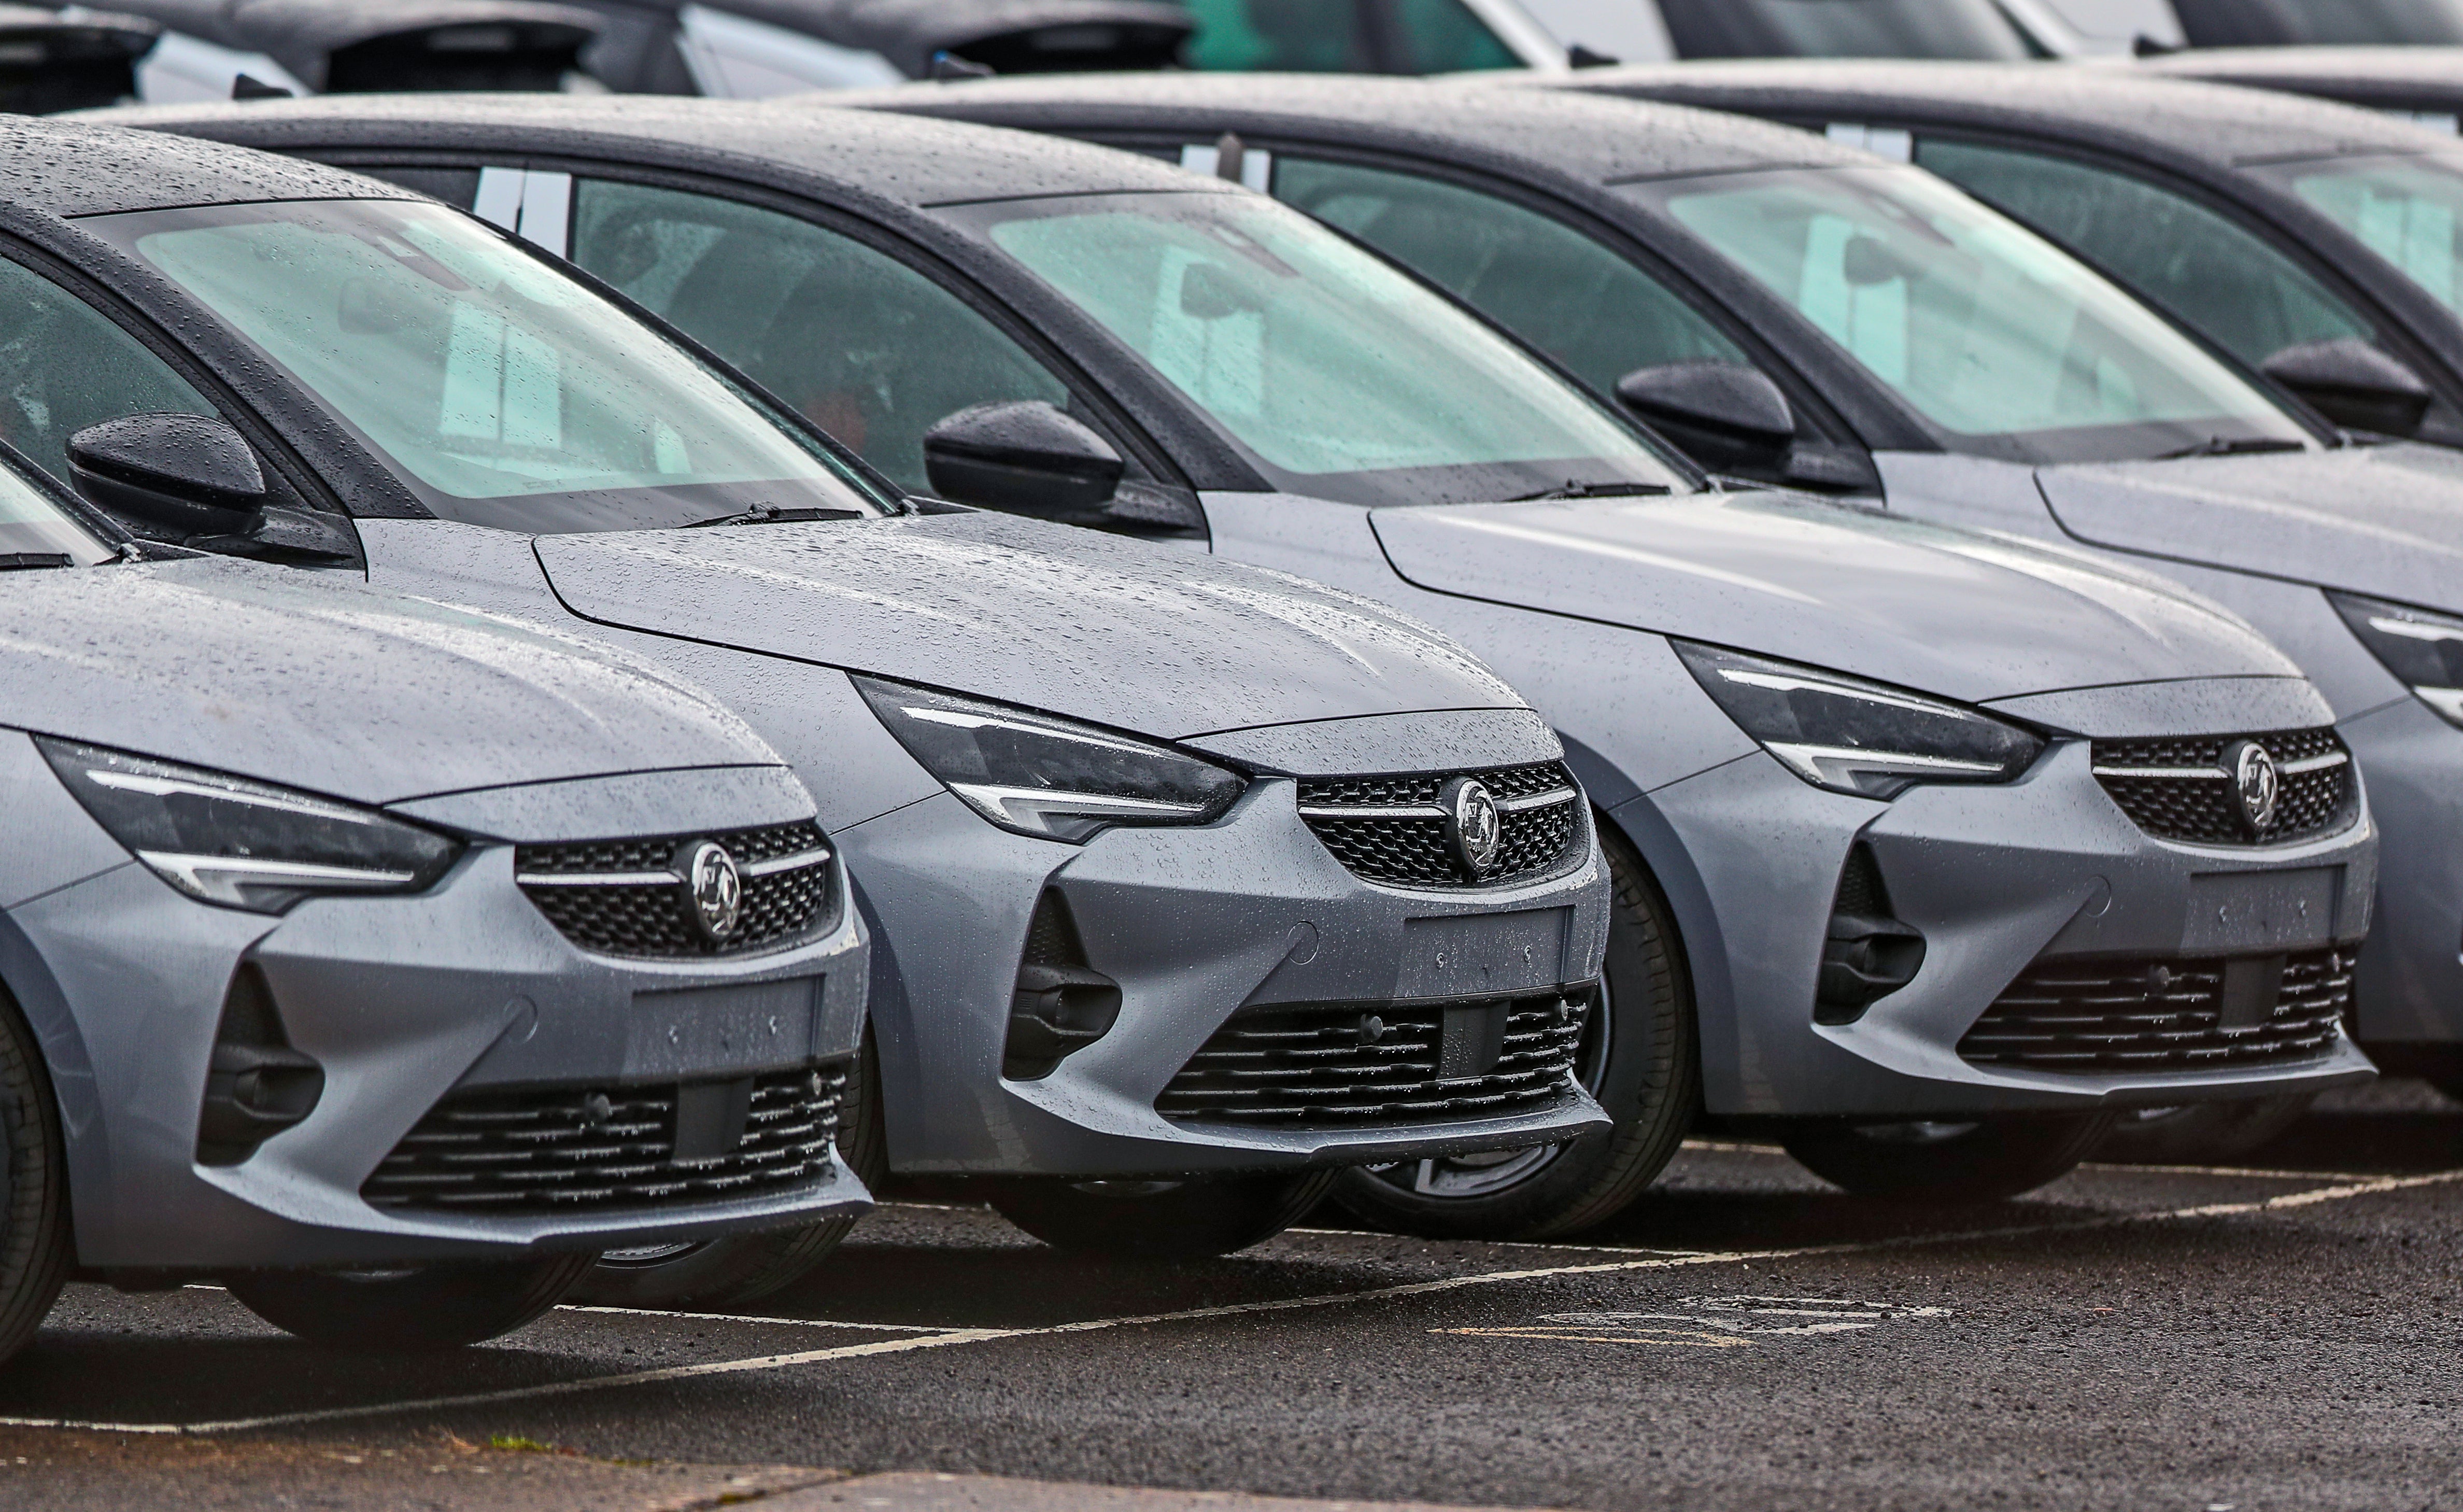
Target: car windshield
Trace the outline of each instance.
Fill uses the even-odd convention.
[[[1757,172],[1629,186],[1624,192],[1655,206],[1790,305],[1907,404],[1947,449],[2036,463],[2142,458],[2241,443],[2302,445],[2308,434],[2256,389],[2144,306],[2037,235],[1919,170],[1891,167]]]
[[[950,208],[943,212],[986,238],[1100,323],[1210,418],[1277,489],[1373,505],[1502,500],[1561,490],[1690,490],[1690,476],[1651,449],[1640,433],[1461,308],[1318,224],[1259,195],[1167,192],[1006,202]]]
[[[87,566],[112,559],[119,554],[54,501],[48,492],[31,480],[12,458],[0,458],[0,566],[58,565],[60,558],[75,565]]]
[[[2463,156],[2431,154],[2366,156],[2267,164],[2249,170],[2281,185],[2325,214],[2448,309],[2463,315],[2463,241],[2458,241],[2458,225],[2463,225]]]
[[[2200,47],[2288,45],[2449,45],[2463,43],[2463,0],[2172,0],[2184,34],[2191,45]]]
[[[389,201],[320,201],[227,206],[88,217],[81,224],[160,271],[296,379],[391,464],[403,482],[439,516],[511,529],[563,532],[673,526],[750,512],[823,510],[876,515],[883,503],[822,449],[681,348],[478,223],[437,205]]]
[[[1687,58],[1736,56],[1881,57],[2016,61],[2032,55],[2024,37],[1991,0],[1661,0],[1661,9],[1676,55]]]

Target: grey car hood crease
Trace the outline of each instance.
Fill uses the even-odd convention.
[[[222,771],[373,805],[476,788],[683,768],[777,766],[779,758],[748,726],[676,681],[586,643],[484,616],[277,568],[202,559],[11,573],[0,600],[0,707],[16,727]]]
[[[1006,515],[971,512],[857,522],[783,523],[732,529],[537,537],[534,550],[560,601],[577,615],[612,625],[772,654],[970,694],[1166,738],[1317,720],[1440,710],[1527,708],[1521,696],[1440,632],[1388,606],[1274,572]]]
[[[2154,577],[2129,574],[2078,553],[1984,533],[1937,528],[1882,516],[1865,509],[1765,493],[1379,510],[1372,517],[1380,540],[1399,574],[1424,587],[1710,642],[1974,702],[2060,690],[2208,677],[2300,677],[2299,668],[2231,613]]]

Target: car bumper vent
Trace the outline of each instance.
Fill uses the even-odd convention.
[[[2120,808],[2147,834],[2162,839],[2207,844],[2240,845],[2283,844],[2344,828],[2358,818],[2357,786],[2349,752],[2332,729],[2321,728],[2253,735],[2094,741],[2092,750],[2094,774]],[[2279,790],[2271,821],[2261,828],[2249,822],[2225,754],[2244,738],[2264,747],[2279,768]]]
[[[2317,1059],[2331,1053],[2352,1000],[2353,950],[2326,949],[2281,955],[2235,958],[2070,958],[2037,962],[2001,995],[1961,1040],[1958,1052],[1970,1063],[2094,1074],[2236,1067]]]
[[[518,846],[515,858],[517,880],[526,895],[571,941],[596,953],[633,957],[674,958],[742,954],[791,946],[836,925],[838,907],[831,849],[817,825],[802,822],[706,835]],[[716,940],[701,930],[678,857],[704,838],[717,842],[734,858],[742,873],[741,915],[733,932]]]
[[[1549,1107],[1574,1093],[1573,1065],[1593,993],[1588,989],[1500,998],[1447,999],[1381,1005],[1319,1004],[1242,1010],[1211,1037],[1157,1098],[1157,1110],[1173,1121],[1305,1128],[1407,1126],[1518,1114]]]
[[[1500,807],[1501,846],[1495,866],[1486,876],[1474,876],[1449,847],[1440,792],[1454,773],[1301,780],[1297,788],[1300,815],[1331,854],[1362,879],[1401,887],[1455,888],[1526,883],[1570,869],[1580,861],[1584,838],[1580,789],[1562,762],[1465,773],[1488,787]]]
[[[739,1197],[808,1184],[828,1176],[847,1072],[842,1062],[715,1083],[476,1089],[448,1095],[408,1132],[361,1187],[361,1197],[378,1208],[511,1214],[652,1208]]]

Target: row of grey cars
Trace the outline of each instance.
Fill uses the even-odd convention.
[[[888,1175],[954,1177],[1052,1244],[1159,1258],[1237,1250],[1329,1200],[1377,1227],[1511,1238],[1574,1233],[1628,1206],[1706,1111],[1857,1193],[1978,1200],[2031,1190],[2112,1140],[2211,1150],[2261,1135],[2321,1090],[2367,1079],[2371,1014],[2436,1010],[2370,923],[2455,902],[2381,892],[2372,797],[2441,780],[2438,703],[2401,655],[2439,640],[2416,557],[2441,549],[2442,450],[2370,445],[2049,242],[1920,173],[1814,134],[1679,108],[1491,86],[1118,78],[924,85],[818,104],[566,98],[278,99],[11,125],[0,199],[0,420],[32,532],[11,581],[140,587],[24,602],[26,781],[54,814],[7,901],[12,1238],[9,1343],[22,1343],[71,1271],[141,1287],[208,1277],[307,1338],[403,1347],[490,1337],[568,1293],[630,1304],[742,1302],[807,1272]],[[2280,514],[2323,491],[2339,510],[2265,572],[2242,569],[2181,495]]]

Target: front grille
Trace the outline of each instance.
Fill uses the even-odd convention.
[[[2229,1067],[2315,1059],[2331,1051],[2352,999],[2352,951],[2328,949],[2234,962],[2213,958],[2076,958],[2037,963],[2005,991],[1959,1041],[1959,1054],[1971,1063],[2091,1073]],[[2255,1002],[2237,1004],[2234,993],[2258,995]],[[2279,965],[2279,984],[2265,981]],[[2228,992],[2227,975],[2243,977]]]
[[[844,1064],[752,1076],[744,1130],[731,1150],[708,1158],[680,1161],[675,1154],[680,1087],[675,1084],[475,1090],[448,1095],[405,1136],[360,1188],[363,1198],[374,1206],[516,1214],[648,1207],[736,1197],[814,1182],[827,1175],[847,1076]]]
[[[2252,735],[2095,741],[2092,748],[2094,773],[2115,801],[2144,831],[2158,838],[2209,844],[2279,844],[2341,828],[2357,818],[2357,790],[2348,751],[2331,729],[2322,728]],[[2262,830],[2250,824],[2225,755],[2244,737],[2264,747],[2282,774],[2274,817]]]
[[[1310,1128],[1410,1125],[1529,1112],[1553,1106],[1573,1091],[1572,1069],[1589,1006],[1589,995],[1548,992],[1515,997],[1407,1002],[1386,1005],[1321,1004],[1243,1010],[1211,1036],[1157,1098],[1158,1112],[1174,1121]]]
[[[745,953],[792,944],[834,925],[837,911],[830,848],[816,823],[800,822],[700,836],[676,836],[518,846],[515,856],[516,878],[525,893],[568,939],[597,953],[638,957],[685,957]],[[722,941],[701,929],[690,894],[679,868],[681,851],[704,839],[717,842],[737,861],[744,888],[738,924]]]
[[[1453,887],[1518,883],[1568,868],[1578,860],[1584,832],[1580,821],[1580,795],[1568,769],[1561,762],[1459,774],[1484,783],[1498,802],[1502,843],[1494,865],[1485,875],[1474,875],[1449,844],[1447,817],[1438,798],[1453,773],[1302,780],[1297,787],[1302,818],[1331,854],[1362,879],[1405,887]]]

